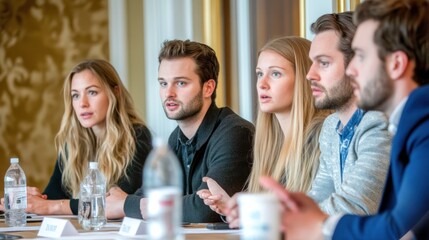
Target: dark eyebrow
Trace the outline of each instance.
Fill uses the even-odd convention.
[[[177,76],[179,77],[175,77],[174,80],[192,80],[190,78],[183,76]]]
[[[85,88],[85,90],[86,90],[93,87],[100,89],[100,87],[96,85],[91,85]],[[73,91],[77,92],[78,91],[74,89],[70,90],[73,92]]]
[[[314,57],[315,60],[316,58],[316,60],[321,58],[325,58],[332,59],[332,57],[324,54],[321,54]]]
[[[181,80],[192,80],[190,78],[183,76],[177,76],[179,77],[175,77],[172,79],[176,81]],[[165,79],[161,77],[157,79],[159,80],[157,81],[165,81]]]

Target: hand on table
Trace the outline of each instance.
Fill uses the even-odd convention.
[[[68,214],[72,214],[71,210],[69,206],[69,201],[68,199],[58,200],[48,200],[45,195],[35,195],[27,194],[27,208],[26,210],[28,213],[32,213],[40,215],[53,215]]]
[[[123,208],[124,208],[125,200],[128,195],[128,194],[124,192],[121,188],[117,187],[113,187],[107,192],[106,201],[106,217],[109,219],[117,219],[125,217],[125,214]]]
[[[0,211],[4,211],[5,210],[4,207],[4,198],[1,198],[0,201]]]
[[[47,195],[46,194],[42,194],[40,190],[36,187],[27,187],[27,196],[31,195],[32,196],[41,197],[39,198],[47,199]]]
[[[27,187],[27,198],[29,198],[31,196],[35,196],[46,200],[47,199],[47,195],[41,193],[41,191],[36,187]],[[0,203],[0,211],[4,211],[4,198],[1,198]]]
[[[42,215],[61,214],[60,212],[61,202],[60,200],[47,200],[47,195],[42,193],[37,187],[27,187],[27,207],[26,211],[30,213],[33,213]]]
[[[146,198],[141,198],[140,201],[140,208],[141,214],[143,219],[147,219],[147,218],[148,210],[147,212],[148,204],[148,199]]]
[[[209,206],[212,210],[221,215],[225,215],[225,213],[226,203],[229,201],[230,197],[220,185],[214,180],[208,177],[204,177],[202,180],[207,183],[209,189],[202,189],[196,192],[197,195],[204,201],[205,205]]]

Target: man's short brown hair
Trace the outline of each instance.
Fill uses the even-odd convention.
[[[353,12],[343,12],[340,13],[325,14],[319,17],[315,22],[311,24],[311,31],[316,35],[323,32],[331,30],[335,31],[339,37],[339,43],[338,48],[343,54],[344,58],[345,66],[347,66],[351,60],[353,56],[353,52],[351,46],[352,41],[356,30],[356,26],[353,22]]]
[[[417,84],[422,85],[429,83],[429,0],[366,0],[357,7],[356,12],[354,16],[354,20],[357,25],[365,21],[370,20],[377,21],[379,25],[374,35],[374,43],[377,45],[379,58],[384,62],[388,55],[396,51],[402,51],[407,55],[409,59],[415,61],[415,66],[413,79]]]
[[[187,57],[191,58],[195,61],[197,68],[196,73],[200,78],[201,84],[203,84],[212,78],[216,84],[215,88],[211,97],[214,102],[216,95],[216,91],[218,79],[219,69],[219,63],[217,59],[215,51],[212,48],[205,44],[188,40],[169,40],[164,42],[158,57],[159,63],[164,59],[174,59]]]

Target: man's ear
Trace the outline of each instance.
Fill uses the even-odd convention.
[[[215,90],[216,84],[215,80],[211,79],[209,80],[208,81],[204,83],[203,87],[203,91],[204,97],[211,97],[213,94]]]
[[[391,79],[395,80],[402,77],[407,71],[408,66],[409,64],[409,60],[407,55],[402,51],[395,51],[387,56],[386,59],[386,70],[388,74]]]

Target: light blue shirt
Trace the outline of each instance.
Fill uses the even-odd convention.
[[[358,108],[354,113],[346,125],[343,128],[341,121],[338,121],[337,127],[336,128],[336,132],[337,132],[339,136],[339,140],[340,146],[339,144],[340,158],[341,180],[342,182],[343,178],[343,173],[346,159],[347,159],[348,150],[350,145],[350,143],[354,135],[355,129],[358,126],[362,119],[365,113],[363,110]]]

